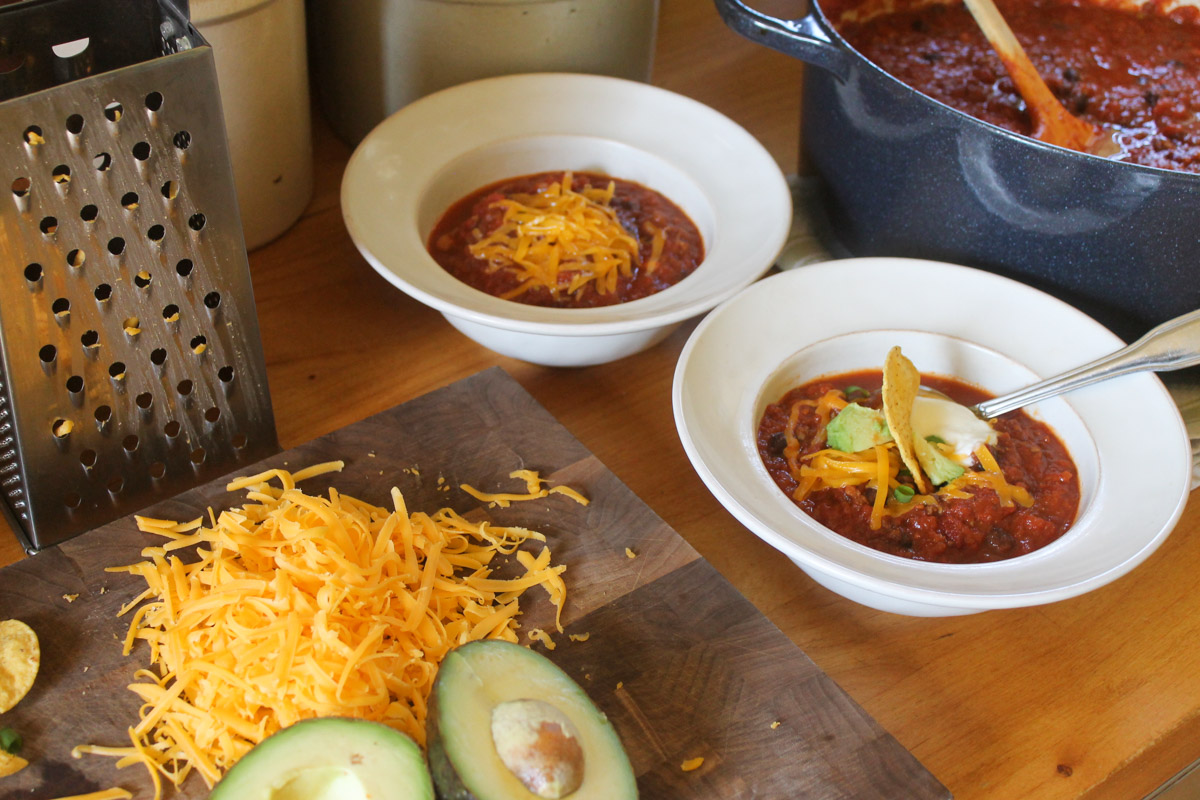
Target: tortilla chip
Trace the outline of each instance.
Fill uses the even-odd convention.
[[[899,346],[895,346],[888,352],[883,368],[882,397],[885,417],[904,464],[912,475],[920,493],[929,494],[929,488],[922,473],[913,444],[913,431],[911,421],[912,411],[920,384],[920,375],[912,362],[903,355]]]
[[[7,712],[21,700],[33,685],[40,663],[40,648],[36,634],[29,626],[20,620],[11,619],[0,622],[0,713]]]
[[[10,754],[3,750],[0,750],[0,777],[4,777],[15,773],[27,766],[28,761],[18,756]]]

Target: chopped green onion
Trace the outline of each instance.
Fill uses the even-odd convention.
[[[946,444],[947,442],[942,438],[936,435],[929,435],[925,437],[926,441],[936,444]]]
[[[845,395],[849,396],[857,393],[866,395],[870,394],[865,389],[859,386],[855,385],[852,385],[845,387],[844,392]]]
[[[0,730],[0,749],[10,754],[16,754],[21,750],[23,743],[22,736],[11,728],[4,728]]]
[[[915,490],[911,487],[902,484],[896,487],[893,491],[893,496],[896,501],[902,503],[906,503],[912,500],[915,495]]]

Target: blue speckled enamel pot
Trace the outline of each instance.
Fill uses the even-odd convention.
[[[1200,175],[1116,162],[1038,142],[975,119],[909,88],[861,56],[840,37],[816,3],[802,20],[780,20],[752,10],[738,0],[714,0],[726,23],[743,36],[818,67],[804,70],[802,138],[807,163],[820,179],[830,247],[842,254],[914,256],[980,267],[1032,284],[1073,303],[1128,338],[1160,322],[1200,307]]]

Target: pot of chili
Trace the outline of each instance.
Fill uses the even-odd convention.
[[[714,0],[727,25],[747,38],[806,61],[801,138],[805,162],[819,180],[819,213],[829,247],[838,255],[888,255],[920,257],[981,267],[1040,287],[1079,307],[1125,336],[1200,306],[1200,61],[1200,17],[1195,6],[1177,4],[1169,11],[1155,2],[1133,9],[1073,0],[998,0],[1001,10],[1056,94],[1072,112],[1113,132],[1122,152],[1113,159],[1072,151],[1029,138],[1030,119],[1001,63],[958,1],[898,0],[883,10],[878,0],[814,0],[808,16],[790,21],[752,10],[739,0]]]

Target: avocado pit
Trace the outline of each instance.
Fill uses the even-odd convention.
[[[500,703],[492,710],[491,729],[493,744],[502,762],[531,793],[547,800],[560,800],[578,789],[584,778],[584,753],[579,741],[579,735],[566,715],[550,703],[533,699],[520,699]]]

